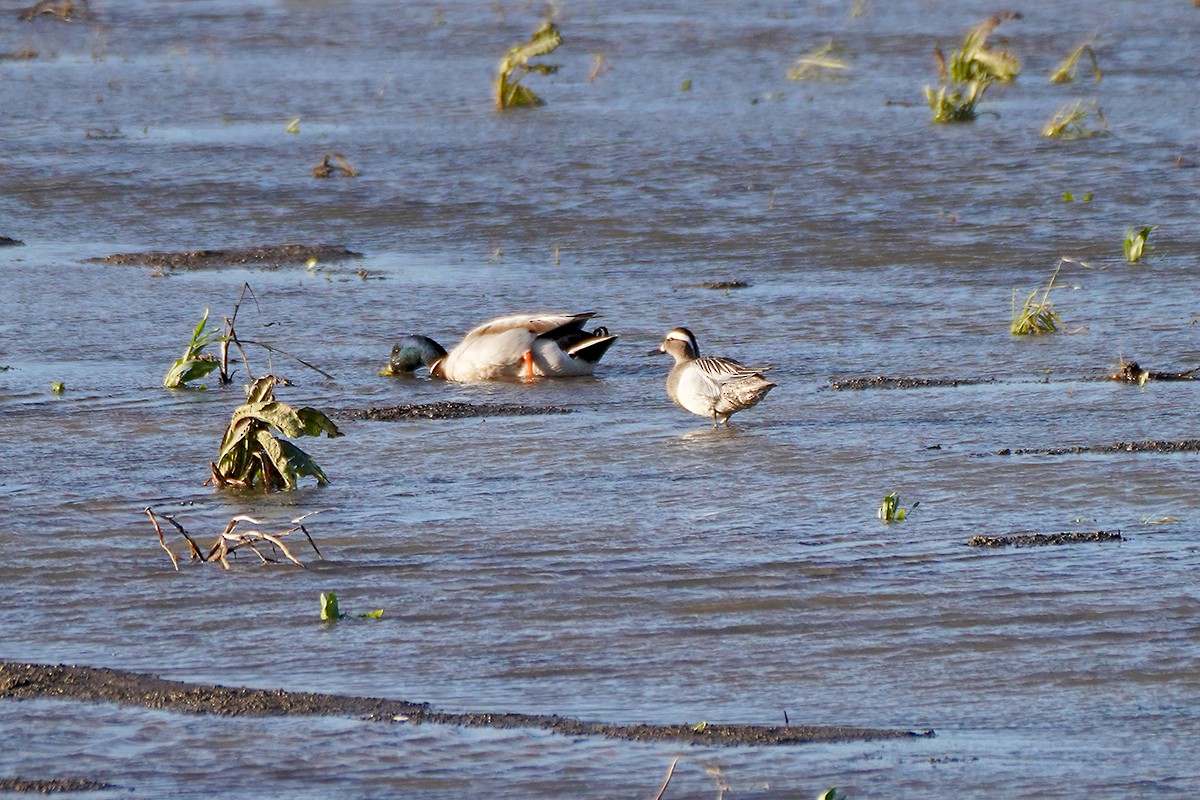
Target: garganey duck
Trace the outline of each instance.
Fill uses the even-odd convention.
[[[666,386],[668,395],[677,405],[694,414],[712,419],[715,427],[728,422],[730,415],[756,405],[776,385],[763,377],[761,373],[772,368],[768,366],[749,366],[728,358],[709,356],[701,356],[696,338],[688,328],[679,327],[670,331],[656,352],[668,353],[676,360],[667,378]]]

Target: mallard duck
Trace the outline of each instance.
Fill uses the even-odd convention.
[[[679,327],[669,331],[657,352],[667,353],[673,356],[675,362],[667,378],[666,386],[668,395],[677,405],[694,414],[712,419],[715,427],[727,422],[732,414],[756,405],[776,385],[763,377],[761,373],[772,368],[768,366],[748,366],[732,359],[710,356],[701,356],[696,338],[688,328]]]
[[[431,376],[459,382],[517,379],[530,380],[536,377],[567,377],[591,375],[603,355],[618,337],[602,326],[588,332],[583,327],[596,313],[587,312],[576,314],[547,313],[510,315],[491,320],[473,329],[449,352],[428,336],[404,335],[393,348],[390,361],[380,374],[393,375],[411,372],[423,365],[428,367]]]

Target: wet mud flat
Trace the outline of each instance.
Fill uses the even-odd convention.
[[[390,422],[423,419],[448,420],[502,416],[524,416],[571,413],[571,409],[558,406],[535,406],[501,403],[484,403],[480,404],[452,401],[439,401],[434,403],[412,404],[403,404],[395,406],[336,410],[331,412],[332,416],[346,419]]]
[[[315,258],[318,262],[336,262],[362,258],[363,254],[338,245],[323,245],[286,244],[225,249],[205,249],[174,251],[151,251],[113,254],[103,257],[87,259],[87,263],[181,269],[201,269],[228,266],[269,266],[302,265]]]
[[[1039,455],[1070,455],[1087,454],[1142,453],[1169,454],[1176,453],[1200,453],[1200,438],[1174,441],[1164,440],[1151,440],[1115,443],[1103,445],[1085,445],[1056,448],[1031,448],[1019,449],[1003,448],[991,454],[1000,456]]]
[[[776,745],[932,737],[935,732],[810,725],[769,726],[742,724],[619,725],[548,715],[473,712],[455,713],[437,711],[426,703],[329,694],[238,688],[166,680],[153,675],[119,670],[81,666],[0,662],[0,698],[13,700],[36,699],[58,699],[141,707],[175,712],[235,717],[329,716],[355,717],[370,721],[503,729],[541,729],[568,736],[598,736],[644,742],[675,742],[709,746]]]

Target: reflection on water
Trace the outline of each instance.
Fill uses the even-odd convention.
[[[874,3],[858,18],[844,5],[676,4],[638,13],[564,6],[557,75],[529,77],[549,104],[528,114],[495,115],[487,92],[496,58],[537,24],[529,8],[219,1],[198,5],[104,5],[98,22],[0,24],[0,52],[38,51],[37,58],[0,61],[5,107],[0,233],[28,243],[0,254],[0,565],[0,657],[148,670],[179,679],[427,700],[447,710],[522,710],[625,722],[780,721],[937,729],[927,742],[686,752],[668,796],[716,795],[716,767],[740,796],[808,796],[835,784],[854,796],[1033,794],[1122,798],[1141,790],[1196,794],[1200,781],[1188,756],[1197,726],[1194,458],[1185,454],[998,457],[994,450],[1193,437],[1197,390],[1187,383],[1128,386],[1093,380],[1124,356],[1157,370],[1196,364],[1193,105],[1184,57],[1194,9],[1066,2],[1003,26],[1026,71],[1013,85],[989,88],[986,115],[971,126],[932,127],[920,88],[935,79],[930,53],[996,9],[982,4]],[[0,704],[0,776],[80,774],[155,795],[286,796],[652,796],[676,751],[669,747],[334,720],[216,720],[44,702]],[[301,356],[336,376],[331,381],[276,353],[270,368],[292,380],[281,401],[340,409],[446,400],[569,406],[567,415],[383,423],[339,418],[346,438],[304,442],[334,483],[268,498],[216,493],[201,484],[241,387],[169,393],[159,383],[204,309],[227,316],[247,280],[260,301],[239,311],[239,332]],[[377,376],[397,335],[417,331],[446,342],[500,312],[592,308],[620,339],[593,380],[472,386]],[[279,520],[330,507],[310,528],[328,561],[293,568],[171,569],[142,511],[151,504],[208,538],[236,514]],[[777,390],[725,431],[674,407],[664,393],[667,361],[642,355],[675,325],[688,325],[710,350],[777,363]],[[364,252],[374,282],[332,267],[171,273],[82,261],[126,250],[241,246],[285,241],[336,242]],[[1057,302],[1070,334],[1020,340],[1007,334],[1012,293],[1042,285],[1063,253],[1094,266],[1065,271]],[[974,533],[1122,529],[1124,544],[979,552],[963,544]],[[1036,133],[1057,108],[1077,96],[1099,98],[1112,134],[1074,142],[1046,142]],[[789,84],[786,66],[833,35],[855,55],[850,81]],[[995,378],[999,382],[955,388],[836,393],[829,379],[881,375]],[[1097,31],[1104,82],[1053,87],[1042,76],[1088,32]],[[318,594],[333,589],[348,613],[384,608],[382,620],[320,626]],[[1154,223],[1153,253],[1135,268],[1120,261],[1125,228]],[[315,181],[309,171],[329,151],[342,152],[362,173],[354,179]],[[881,526],[874,514],[888,491],[921,505],[904,524]],[[700,289],[705,280],[749,281],[731,292]],[[596,52],[613,68],[588,82]]]

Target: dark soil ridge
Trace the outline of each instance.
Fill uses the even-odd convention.
[[[97,791],[118,788],[112,784],[79,778],[30,779],[18,777],[11,778],[0,778],[0,792],[16,792],[45,794],[71,792]]]
[[[337,416],[358,420],[385,421],[402,421],[420,419],[460,419],[499,416],[522,416],[571,413],[571,409],[558,406],[533,406],[493,403],[476,404],[452,401],[441,401],[427,404],[408,404],[379,408],[353,409],[333,412]]]
[[[1089,532],[1064,532],[1049,534],[1039,533],[996,536],[976,535],[967,540],[967,546],[993,548],[1042,546],[1117,541],[1128,541],[1119,531],[1107,531],[1100,530]]]
[[[177,682],[137,672],[69,665],[45,665],[0,661],[0,698],[19,700],[41,698],[110,703],[183,713],[257,717],[280,716],[350,716],[376,721],[507,729],[522,728],[546,730],[567,736],[598,736],[637,741],[674,742],[716,746],[800,744],[818,742],[857,741],[934,736],[933,732],[808,725],[767,726],[746,724],[618,725],[547,715],[512,713],[455,713],[435,711],[426,703],[278,690],[262,690]]]
[[[1200,438],[1176,441],[1156,440],[1129,442],[1122,442],[1106,445],[1084,445],[1071,447],[1053,448],[1002,449],[994,451],[993,455],[1005,456],[1016,455],[1056,455],[1102,453],[1155,453],[1159,454],[1180,453],[1200,453]]]
[[[0,247],[11,247],[22,246],[25,244],[23,241],[13,238],[5,236],[0,236]]]
[[[322,263],[361,258],[362,254],[340,246],[322,245],[285,244],[285,245],[224,249],[207,249],[188,251],[151,251],[136,253],[119,253],[100,258],[87,259],[88,263],[141,266],[164,268],[193,269],[237,265],[303,265],[313,258]]]

